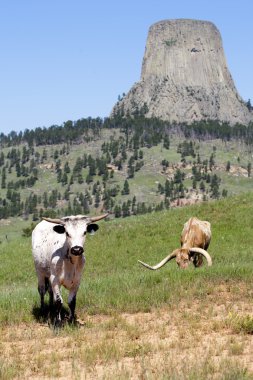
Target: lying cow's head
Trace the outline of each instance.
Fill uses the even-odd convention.
[[[84,251],[83,247],[85,242],[87,232],[88,233],[95,232],[99,227],[94,222],[98,221],[106,217],[109,214],[105,214],[100,216],[94,217],[90,217],[81,215],[64,217],[60,219],[43,218],[45,221],[56,224],[52,229],[57,233],[66,235],[66,240],[70,253],[75,256],[80,256]]]
[[[182,249],[177,249],[175,250],[161,261],[161,262],[154,266],[151,266],[139,260],[138,260],[141,264],[149,269],[154,270],[161,268],[164,265],[169,261],[175,258],[178,265],[181,269],[185,269],[189,266],[190,262],[193,262],[195,266],[199,266],[195,264],[202,262],[202,257],[205,257],[209,266],[213,265],[212,264],[212,260],[210,256],[207,251],[201,248],[197,247],[193,247],[193,248],[186,249],[180,248]],[[197,257],[200,256],[200,258]]]

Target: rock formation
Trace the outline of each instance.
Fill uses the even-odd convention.
[[[142,66],[141,78],[139,82],[135,83],[126,96],[119,100],[112,110],[112,114],[132,115],[140,111],[147,117],[155,117],[172,122],[192,123],[194,121],[209,119],[223,121],[233,124],[238,123],[247,124],[253,120],[253,113],[249,111],[236,89],[232,78],[227,66],[219,31],[213,23],[205,21],[182,19],[161,21],[152,25],[149,30]]]

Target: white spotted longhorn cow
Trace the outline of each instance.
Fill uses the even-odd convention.
[[[55,325],[61,324],[61,312],[63,301],[60,290],[62,285],[69,290],[68,303],[70,311],[70,321],[73,321],[75,317],[76,296],[80,283],[85,263],[84,246],[87,232],[96,231],[99,227],[95,222],[105,218],[109,214],[105,214],[100,216],[92,217],[80,215],[74,216],[69,216],[58,219],[44,218],[34,229],[32,235],[32,250],[36,272],[38,279],[38,289],[40,296],[42,313],[44,309],[44,296],[48,290],[50,297],[50,306],[55,305],[56,316]]]

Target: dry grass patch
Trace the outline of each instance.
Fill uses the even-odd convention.
[[[249,334],[253,335],[253,315],[247,315],[249,314],[243,315],[242,315],[235,313],[230,313],[227,319],[227,325],[236,333],[240,333]]]
[[[224,290],[222,306],[220,298],[213,299],[199,300],[192,304],[181,302],[177,305],[166,308],[156,309],[149,313],[123,314],[86,316],[84,326],[79,328],[68,326],[57,332],[44,325],[36,323],[1,328],[0,379],[22,378],[29,379],[53,378],[62,379],[180,379],[253,379],[253,363],[252,359],[253,345],[253,336],[244,330],[235,328],[235,326],[251,326],[252,318],[247,314],[252,305],[244,300],[234,304],[234,293]]]

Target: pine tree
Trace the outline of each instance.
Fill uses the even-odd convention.
[[[215,199],[218,199],[220,195],[219,188],[220,181],[219,177],[215,174],[214,174],[211,179],[211,185],[210,183],[211,193],[211,197]]]
[[[77,180],[78,180],[78,184],[82,184],[84,181],[81,173],[79,173]]]
[[[252,112],[253,108],[251,104],[251,101],[249,98],[246,104],[247,107],[250,112],[251,110]]]
[[[205,192],[205,186],[204,181],[201,181],[199,187],[202,192]]]
[[[209,159],[209,169],[212,170],[212,169],[215,164],[214,157],[214,153],[212,153]]]
[[[121,207],[118,205],[117,204],[114,208],[115,219],[116,218],[122,217],[121,216]]]
[[[69,182],[70,187],[72,184],[73,186],[74,180],[73,175],[71,175]]]
[[[16,163],[16,173],[17,177],[20,177],[21,175],[21,169],[19,161]]]
[[[165,135],[167,136],[164,137],[163,146],[165,149],[169,149],[170,147],[170,141],[169,136]]]
[[[62,171],[60,168],[57,173],[57,181],[59,184],[62,180]]]
[[[130,210],[129,206],[127,202],[123,202],[122,207],[122,216],[125,217],[130,216]]]
[[[69,199],[69,193],[70,191],[69,186],[65,191],[63,197],[64,200],[68,201]]]
[[[121,193],[123,194],[121,195],[128,195],[130,193],[129,184],[127,180],[125,180],[123,187],[123,189]]]
[[[95,195],[95,199],[94,206],[96,208],[98,208],[100,203],[100,195],[98,191]]]
[[[45,147],[43,150],[43,151],[41,159],[41,163],[42,163],[47,160],[47,151]]]
[[[4,165],[5,159],[4,153],[2,152],[1,151],[0,158],[0,167]]]
[[[64,173],[69,174],[70,173],[70,169],[68,161],[67,161],[64,166]]]
[[[44,192],[43,195],[43,205],[46,210],[48,207],[48,197],[47,192]]]
[[[6,188],[6,171],[5,166],[2,171],[2,177],[1,188],[4,189]]]
[[[56,149],[54,152],[53,156],[54,160],[57,160],[59,156],[59,151]]]
[[[170,202],[169,198],[165,198],[164,203],[165,208],[168,209],[170,208]]]
[[[134,165],[133,167],[132,165],[128,167],[128,178],[134,178],[134,174],[135,170],[134,169]]]
[[[37,210],[34,210],[33,216],[32,219],[34,221],[38,221],[39,219],[39,214]]]
[[[166,180],[164,189],[165,197],[168,198],[172,196],[172,189],[173,191],[174,182],[172,181]]]
[[[252,176],[251,175],[251,163],[249,162],[247,166],[248,177]]]
[[[84,197],[82,202],[83,212],[85,215],[90,213],[90,211],[88,201],[86,197]]]
[[[64,172],[61,179],[61,182],[63,186],[67,185],[68,181],[68,177],[66,172]]]

